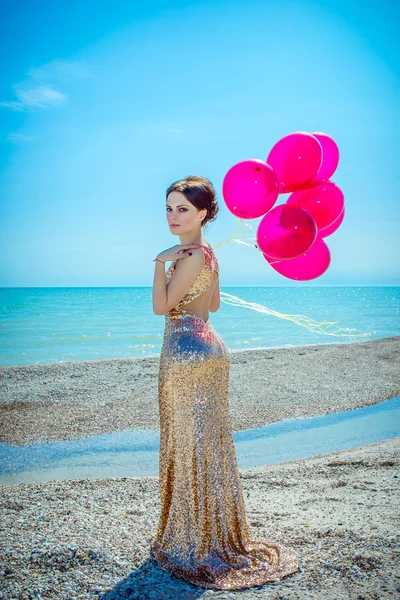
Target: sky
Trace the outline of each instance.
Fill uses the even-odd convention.
[[[0,6],[0,50],[3,58],[0,79],[0,287],[29,287],[152,286],[155,255],[179,242],[179,236],[172,236],[166,222],[165,191],[172,182],[192,173],[210,178],[216,190],[219,206],[218,218],[204,230],[204,237],[214,247],[233,237],[239,222],[223,202],[222,185],[225,174],[235,164],[250,157],[265,160],[274,144],[286,135],[297,131],[327,133],[336,141],[340,152],[340,163],[332,178],[345,196],[345,218],[338,231],[325,239],[332,258],[326,273],[308,282],[296,282],[275,272],[257,248],[230,241],[216,249],[222,287],[236,285],[272,286],[293,285],[400,285],[400,151],[400,80],[398,24],[400,11],[398,3],[386,1],[289,1],[220,0],[157,2],[71,0],[67,2],[15,0]],[[255,237],[260,218],[249,220],[238,236]],[[289,195],[279,195],[276,205],[285,202]]]

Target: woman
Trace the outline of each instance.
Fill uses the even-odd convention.
[[[198,176],[190,176],[171,184],[166,193],[167,220],[172,234],[179,236],[180,243],[162,252],[156,257],[153,290],[153,312],[166,317],[163,343],[160,356],[159,385],[160,438],[159,478],[161,510],[156,536],[151,545],[151,554],[163,569],[205,588],[224,589],[243,589],[279,579],[298,570],[297,558],[294,552],[273,542],[251,540],[245,514],[244,500],[233,442],[228,393],[230,357],[228,348],[209,320],[209,312],[216,312],[220,307],[219,268],[216,256],[202,234],[203,225],[215,219],[218,209],[215,191],[209,179]],[[173,260],[172,264],[165,275],[164,263]]]

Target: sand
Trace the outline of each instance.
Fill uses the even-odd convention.
[[[64,599],[100,597],[109,600],[132,599],[145,600],[191,600],[205,598],[315,600],[368,600],[384,598],[399,598],[400,585],[399,552],[399,460],[400,438],[352,449],[280,464],[242,469],[241,475],[250,530],[254,539],[272,539],[292,547],[298,552],[300,571],[280,581],[240,591],[214,592],[190,584],[162,570],[149,556],[149,545],[155,533],[159,512],[157,477],[89,479],[8,485],[0,488],[0,501],[3,525],[0,540],[3,565],[0,569],[0,598],[51,598]]]
[[[240,591],[216,592],[192,585],[163,571],[149,556],[149,545],[155,534],[160,509],[157,477],[88,479],[5,485],[0,488],[1,525],[0,538],[0,598],[25,600],[47,598],[71,600],[97,597],[107,600],[193,600],[198,598],[308,600],[371,600],[400,597],[399,536],[399,460],[400,438],[286,463],[241,469],[247,516],[253,539],[272,539],[297,549],[301,570],[283,580]],[[233,430],[247,429],[288,418],[326,414],[373,404],[400,394],[399,361],[400,336],[353,344],[333,344],[231,352],[230,404]],[[137,358],[6,367],[1,368],[1,441],[17,444],[80,438],[86,435],[133,428],[158,429],[157,381],[158,357]]]
[[[82,361],[2,367],[0,382],[0,441],[19,445],[60,440],[72,440],[92,435],[134,428],[158,430],[159,426],[157,387],[159,356],[141,358]],[[316,345],[282,348],[231,351],[230,387],[229,392],[232,430],[249,429],[285,419],[329,414],[373,404],[400,395],[400,336],[364,342]]]

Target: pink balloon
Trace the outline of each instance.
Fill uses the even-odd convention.
[[[317,227],[315,221],[310,213],[305,209],[292,205],[282,204],[269,211],[263,218],[259,224],[257,231],[256,238],[257,246],[263,253],[274,259],[281,260],[293,259],[301,255],[309,249],[317,238]]]
[[[331,259],[330,251],[323,239],[317,239],[310,249],[300,256],[291,260],[276,261],[265,255],[264,256],[275,271],[288,278],[293,280],[302,281],[314,279],[322,275],[329,267]]]
[[[318,139],[311,134],[306,132],[297,132],[286,136],[280,140],[274,145],[269,154],[266,161],[274,169],[279,181],[279,193],[286,193],[301,189],[309,182],[313,180],[317,174],[322,164],[322,147]]]
[[[336,231],[339,227],[343,221],[345,212],[345,207],[343,207],[343,209],[339,216],[331,225],[319,230],[318,229],[318,233],[317,237],[320,238],[324,238],[330,235]]]
[[[313,182],[318,182],[330,179],[336,170],[339,162],[339,150],[337,145],[333,138],[322,132],[313,132],[312,135],[318,139],[322,147],[323,157],[321,166],[317,174],[313,180]]]
[[[276,175],[272,167],[265,162],[259,159],[249,159],[240,162],[231,167],[224,177],[223,184],[223,197],[229,211],[236,216],[247,219],[255,218],[263,215],[273,206],[277,199],[279,191],[279,183]]]
[[[319,184],[309,188],[292,193],[286,201],[287,204],[296,205],[309,211],[315,220],[319,230],[323,230],[331,225],[339,216],[344,206],[344,197],[342,192],[336,184],[330,181],[324,181]]]

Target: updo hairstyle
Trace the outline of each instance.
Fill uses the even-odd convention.
[[[202,176],[190,175],[171,184],[166,191],[166,200],[171,192],[176,191],[181,192],[190,203],[200,210],[207,209],[207,213],[203,220],[200,227],[204,227],[208,223],[214,221],[219,210],[217,202],[215,190],[210,180]]]

